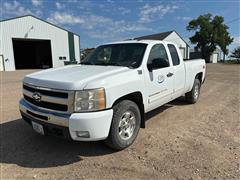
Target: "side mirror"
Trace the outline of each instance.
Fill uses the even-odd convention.
[[[165,67],[169,67],[169,61],[167,59],[157,58],[155,59],[153,59],[151,64],[148,64],[147,66],[149,71],[151,72],[153,70],[163,68]]]

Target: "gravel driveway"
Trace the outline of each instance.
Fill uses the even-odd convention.
[[[240,106],[240,65],[209,64],[207,67],[207,78],[205,83],[202,88],[200,99],[198,103],[193,105],[186,104],[182,97],[147,114],[146,129],[141,129],[137,139],[131,147],[122,151],[116,152],[106,147],[100,142],[85,143],[81,142],[74,142],[52,137],[46,137],[36,134],[21,118],[18,109],[18,102],[21,97],[21,81],[24,75],[34,71],[23,71],[7,72],[1,73],[1,133],[0,137],[1,143],[1,157],[0,161],[1,169],[1,179],[117,179],[121,179],[125,178],[130,179],[200,179],[240,179]]]

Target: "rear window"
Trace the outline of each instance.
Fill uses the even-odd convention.
[[[175,66],[180,64],[180,60],[176,49],[174,45],[170,44],[168,44],[168,46],[171,56],[174,67]]]

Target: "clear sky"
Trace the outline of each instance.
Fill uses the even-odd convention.
[[[214,1],[200,0],[195,1],[187,0],[174,1],[138,0],[92,0],[94,1],[86,0],[13,0],[0,0],[0,19],[4,19],[28,14],[32,14],[81,35],[81,48],[94,47],[101,43],[131,38],[139,36],[162,32],[172,30],[176,30],[188,43],[191,33],[186,30],[187,25],[190,20],[206,13],[210,13],[214,15],[220,15],[224,17],[225,21],[229,27],[230,34],[234,38],[234,42],[230,47],[230,49],[240,45],[240,0],[212,0]]]

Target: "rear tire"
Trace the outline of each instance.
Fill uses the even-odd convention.
[[[111,126],[109,135],[105,142],[106,145],[116,150],[120,150],[124,149],[128,147],[133,143],[137,136],[140,128],[141,115],[138,107],[137,104],[129,100],[123,100],[114,106],[113,109],[114,112]]]
[[[200,94],[201,83],[200,83],[199,79],[195,79],[193,86],[191,91],[185,94],[185,97],[187,101],[188,102],[192,104],[196,103],[199,98]]]

